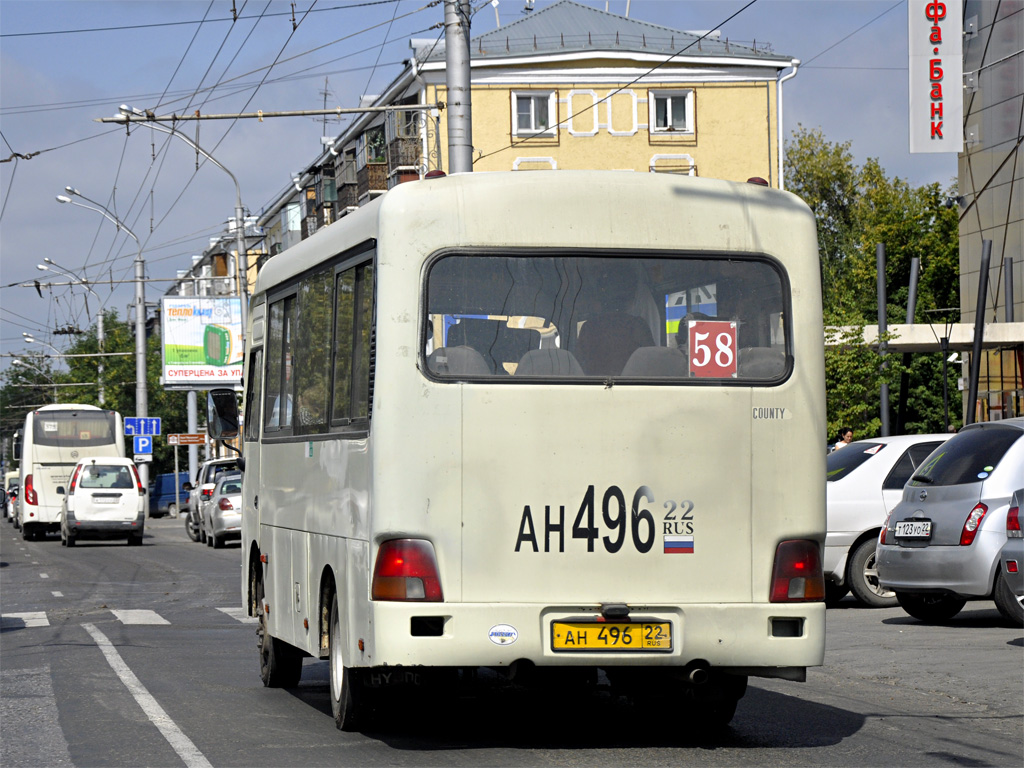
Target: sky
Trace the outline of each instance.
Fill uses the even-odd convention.
[[[424,0],[296,0],[295,4],[281,0],[0,0],[0,161],[0,218],[0,371],[10,364],[12,354],[65,350],[69,336],[52,334],[64,326],[90,327],[100,304],[126,318],[133,299],[133,262],[139,250],[134,241],[97,213],[55,201],[68,184],[112,211],[140,239],[148,279],[171,279],[207,248],[234,212],[235,188],[229,176],[208,162],[197,167],[196,154],[183,142],[135,125],[128,136],[124,127],[95,122],[95,118],[115,115],[121,103],[163,114],[178,112],[226,113],[356,107],[361,95],[381,93],[410,57],[409,39],[442,36],[443,5]],[[957,175],[956,155],[908,153],[907,15],[906,0],[755,0],[684,0],[576,0],[596,8],[633,18],[680,30],[721,29],[722,36],[741,43],[770,43],[774,52],[802,60],[798,74],[784,85],[784,132],[787,139],[798,126],[821,129],[829,142],[848,142],[856,164],[877,157],[886,172],[916,186],[936,182],[946,188]],[[188,124],[189,135],[237,177],[245,207],[257,215],[283,192],[292,176],[321,154],[320,136],[341,134],[347,123],[308,118],[283,118],[263,121],[208,121]],[[474,0],[473,36],[522,18],[525,0],[501,0],[496,10],[487,0]],[[116,284],[46,288],[46,281],[67,282],[67,278],[36,269],[46,257],[74,277]],[[148,282],[146,302],[157,302],[171,282]],[[34,280],[44,283],[41,293],[15,284]],[[555,0],[535,0],[537,11]],[[45,344],[25,342],[24,332]]]

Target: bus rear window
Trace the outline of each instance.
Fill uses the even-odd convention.
[[[115,421],[112,413],[104,411],[38,411],[33,422],[34,426],[33,441],[36,446],[48,446],[66,448],[88,447],[112,444],[115,440]]]
[[[779,266],[766,258],[689,255],[653,257],[636,255],[518,254],[511,255],[449,254],[432,262],[427,277],[427,330],[422,351],[428,374],[442,380],[500,379],[522,381],[562,379],[615,379],[622,383],[658,383],[771,384],[782,380],[789,372],[787,316],[788,284]]]

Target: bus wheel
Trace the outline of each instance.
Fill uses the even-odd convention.
[[[877,542],[875,538],[869,538],[860,544],[853,552],[850,558],[847,577],[847,581],[855,598],[865,606],[874,607],[895,607],[897,600],[894,592],[884,589],[879,582],[876,561],[876,546]]]
[[[355,695],[358,687],[354,677],[355,671],[344,666],[344,661],[342,649],[343,644],[337,593],[333,595],[330,614],[329,647],[330,688],[332,710],[337,728],[343,731],[353,731],[358,729],[361,719],[359,709],[359,697]]]
[[[266,687],[276,688],[281,687],[286,688],[295,687],[301,678],[302,666],[302,657],[299,651],[292,646],[270,635],[267,623],[267,612],[264,607],[262,582],[259,582],[259,620],[257,632],[261,679]]]

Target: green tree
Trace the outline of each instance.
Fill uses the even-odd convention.
[[[913,188],[903,179],[889,177],[876,159],[868,159],[862,168],[855,165],[848,144],[829,143],[820,130],[808,130],[800,126],[787,146],[787,188],[805,200],[817,218],[822,269],[823,313],[826,326],[872,326],[877,324],[876,243],[886,245],[886,317],[889,325],[905,323],[912,258],[920,259],[915,323],[941,322],[947,316],[938,310],[959,306],[958,222],[956,209],[947,202],[956,194],[953,188],[943,191],[938,183]],[[880,355],[859,343],[859,334],[826,351],[826,372],[829,439],[845,424],[854,428],[857,437],[869,437],[880,433],[880,384],[889,382],[893,427],[899,407],[899,373],[904,371],[898,355],[889,355],[883,367]],[[907,397],[907,432],[941,432],[944,428],[941,353],[913,354],[908,369],[910,384]],[[959,405],[950,409],[958,415]]]

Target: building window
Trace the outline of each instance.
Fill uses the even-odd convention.
[[[650,133],[655,134],[692,134],[694,130],[693,107],[693,91],[689,90],[671,91],[652,92],[649,99],[650,109]]]
[[[513,135],[520,136],[530,136],[535,135],[554,136],[557,122],[557,111],[554,92],[513,92],[512,96],[514,117],[513,126]]]

